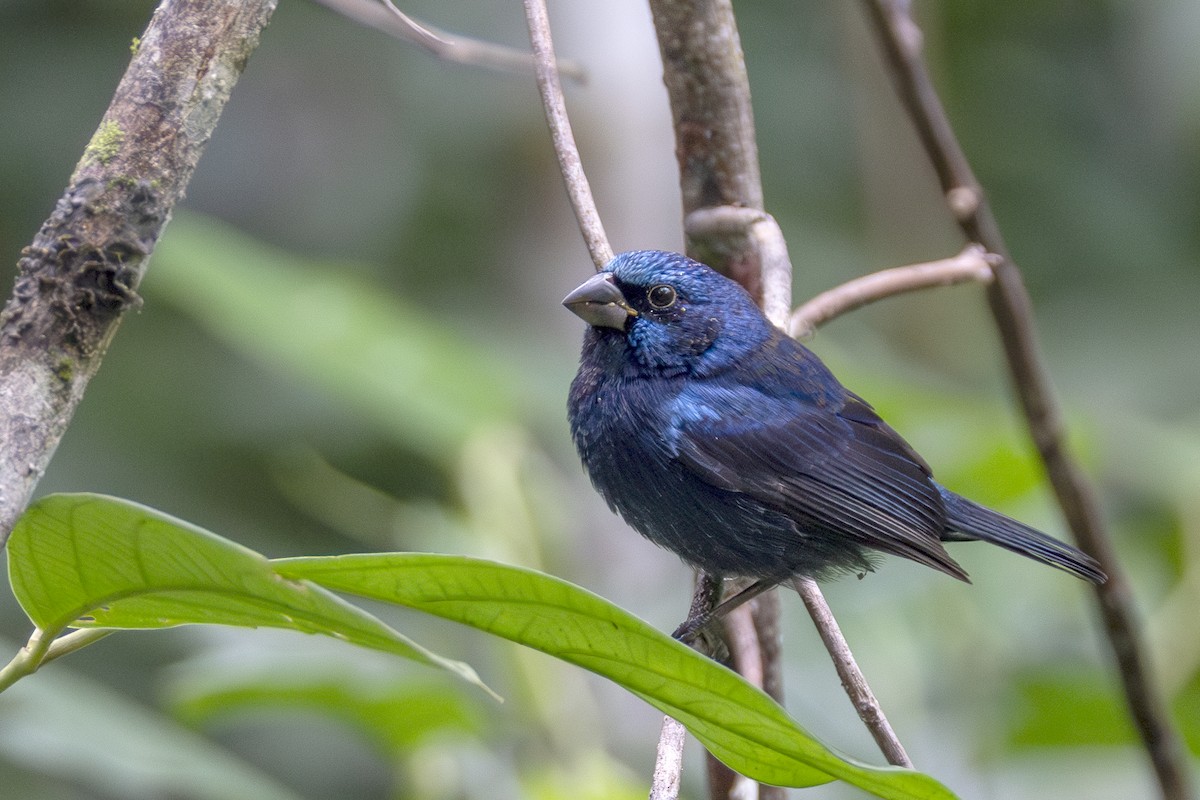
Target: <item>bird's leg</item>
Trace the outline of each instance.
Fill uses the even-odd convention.
[[[732,596],[720,602],[720,597],[723,586],[723,576],[703,572],[687,618],[674,632],[671,636],[691,646],[699,639],[710,633],[708,629],[711,624],[718,621],[735,608],[778,585],[782,579],[759,579]]]

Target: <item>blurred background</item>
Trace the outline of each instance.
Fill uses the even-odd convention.
[[[127,317],[40,490],[108,492],[154,506],[273,556],[402,549],[475,554],[542,569],[584,585],[668,631],[686,614],[691,573],[624,526],[591,491],[571,447],[563,410],[582,329],[558,302],[592,270],[561,187],[532,78],[449,65],[304,0],[284,0],[248,68],[142,285],[145,307]],[[1194,753],[1200,752],[1200,324],[1200,5],[1193,2],[918,3],[935,80],[1034,296],[1043,345],[1070,418],[1073,443],[1099,487],[1139,600],[1160,677]],[[300,634],[196,628],[117,635],[50,667],[0,696],[0,786],[17,798],[644,798],[660,715],[594,676],[452,624],[378,608],[387,621],[443,654],[469,661],[508,701],[502,704],[431,671]],[[972,587],[893,558],[866,579],[834,582],[826,590],[864,669],[916,764],[970,798],[1127,798],[1153,795],[1083,584],[997,549],[959,545],[952,554],[973,574]],[[788,236],[798,301],[864,272],[954,254],[962,245],[890,89],[857,4],[762,0],[737,6],[755,103],[767,201]],[[809,344],[928,458],[944,484],[1062,536],[1063,528],[1012,403],[999,347],[978,287],[956,287],[888,301],[832,323]],[[154,6],[145,0],[2,0],[0,33],[0,252],[10,266],[48,214],[101,116]],[[649,12],[641,1],[551,4],[559,52],[586,65],[589,83],[567,87],[573,123],[615,249],[682,247],[672,134]],[[784,597],[788,710],[826,743],[879,764],[796,598]],[[403,10],[447,30],[526,48],[521,3],[411,1]],[[31,630],[12,597],[0,601],[0,634],[13,654]],[[702,797],[700,752],[688,753],[686,793]],[[833,785],[794,793],[798,797],[859,797]]]

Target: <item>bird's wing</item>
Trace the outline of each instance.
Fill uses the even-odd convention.
[[[704,481],[723,490],[743,493],[794,519],[802,530],[807,528],[847,536],[865,546],[905,557],[966,580],[965,572],[946,553],[939,540],[946,523],[943,502],[924,462],[865,402],[850,393],[816,396],[764,391],[740,385],[720,385],[710,381],[691,383],[675,400],[669,444],[677,460]]]

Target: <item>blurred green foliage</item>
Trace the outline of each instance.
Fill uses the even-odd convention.
[[[592,494],[571,451],[562,408],[576,353],[579,324],[556,305],[590,268],[566,207],[531,80],[444,65],[307,2],[284,2],[240,84],[142,287],[146,307],[124,323],[41,488],[109,492],[162,508],[274,556],[389,548],[471,553],[543,569],[590,587],[668,630],[684,615],[688,572],[623,527]],[[916,3],[939,89],[1033,293],[1044,346],[1087,466],[1098,481],[1144,612],[1158,667],[1195,749],[1200,728],[1200,525],[1195,488],[1200,477],[1200,224],[1200,7],[1192,0],[1142,4],[1083,2]],[[248,771],[280,797],[411,798],[582,797],[581,783],[631,797],[646,783],[658,713],[574,670],[474,634],[404,615],[405,632],[475,666],[510,702],[478,711],[485,723],[445,727],[401,752],[355,737],[343,723],[384,674],[390,697],[458,692],[450,681],[428,690],[429,675],[361,656],[337,667],[339,689],[263,709],[281,670],[329,656],[314,642],[197,629],[105,640],[0,696],[0,786],[26,798],[219,797],[222,778]],[[1150,794],[1147,770],[1134,745],[1082,585],[1035,565],[968,545],[954,551],[976,582],[967,588],[893,560],[865,580],[833,583],[827,594],[915,763],[966,796],[1123,798]],[[865,271],[955,253],[960,243],[889,87],[856,4],[768,1],[737,6],[754,94],[768,205],[787,233],[800,298]],[[1062,527],[1010,404],[998,350],[978,289],[961,287],[883,303],[830,325],[811,345],[920,449],[948,485],[1061,535]],[[141,0],[7,0],[0,20],[0,248],[11,264],[51,208],[94,130],[154,4]],[[673,144],[645,5],[623,1],[552,7],[559,50],[588,64],[591,82],[569,88],[571,112],[615,247],[679,247]],[[864,760],[878,761],[794,600],[786,597],[789,709],[816,734]],[[517,2],[441,4],[423,0],[403,8],[443,27],[523,47],[523,18]],[[141,775],[174,759],[214,768],[193,783],[139,784]],[[28,638],[27,623],[12,600],[0,604],[0,632],[15,642]],[[69,742],[96,757],[53,760],[32,742]],[[186,713],[206,692],[229,703],[219,716]],[[62,716],[29,716],[46,695],[69,699]],[[699,756],[689,751],[689,786],[699,786]],[[236,715],[230,686],[250,692]],[[830,786],[803,796],[849,797]]]

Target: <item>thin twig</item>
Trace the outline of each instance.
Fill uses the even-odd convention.
[[[685,731],[681,723],[668,716],[664,720],[656,755],[651,800],[656,800],[655,791],[665,791],[673,787],[674,795],[664,794],[660,796],[664,799],[676,797],[681,780],[683,736]],[[707,617],[720,604],[724,586],[721,575],[698,572],[695,576],[695,584],[688,614],[689,620]],[[711,658],[721,646],[720,641],[714,641],[707,630],[700,630],[697,636],[688,642],[691,647]],[[717,659],[722,660],[723,654]]]
[[[590,255],[597,270],[601,269],[611,261],[614,255],[598,213],[573,135],[556,64],[545,0],[525,0],[525,9],[534,56],[535,72],[546,118],[551,131],[554,148],[574,212]]]
[[[998,256],[988,295],[1021,406],[1059,504],[1079,547],[1097,560],[1108,576],[1108,582],[1093,586],[1109,643],[1120,673],[1129,710],[1153,764],[1162,797],[1166,800],[1185,800],[1194,796],[1186,751],[1156,684],[1139,628],[1130,584],[1113,546],[1092,485],[1066,447],[1061,408],[1051,386],[1037,342],[1031,302],[1017,265],[1011,260],[989,204],[959,144],[935,90],[922,57],[920,32],[909,13],[908,3],[897,0],[866,0],[867,10],[881,42],[893,82],[937,174],[949,208],[969,240]]]
[[[137,44],[136,51],[97,130],[74,171],[64,195],[22,256],[13,293],[0,317],[0,542],[4,542],[33,492],[126,310],[140,304],[136,291],[159,236],[190,179],[225,104],[274,9],[277,0],[173,0],[160,5]]]
[[[331,10],[362,25],[380,31],[400,40],[420,47],[441,60],[503,72],[531,72],[533,68],[532,56],[528,52],[444,31],[417,20],[399,10],[388,0],[383,4],[374,0],[314,0]],[[575,61],[563,60],[558,63],[559,73],[580,83],[586,81],[586,71]]]
[[[801,338],[810,335],[821,325],[841,315],[873,302],[910,291],[969,282],[988,284],[993,280],[992,266],[982,246],[971,244],[954,257],[937,261],[909,265],[875,272],[847,282],[814,297],[792,312],[787,326],[790,336]]]
[[[837,621],[832,615],[815,582],[808,578],[794,578],[791,583],[802,599],[814,621],[821,620],[817,628],[834,663],[840,679],[860,718],[871,733],[889,763],[896,766],[912,767],[912,763],[886,717],[841,634]]]
[[[664,719],[660,735],[649,800],[677,800],[680,791],[683,753],[686,733],[686,727],[668,715]]]

